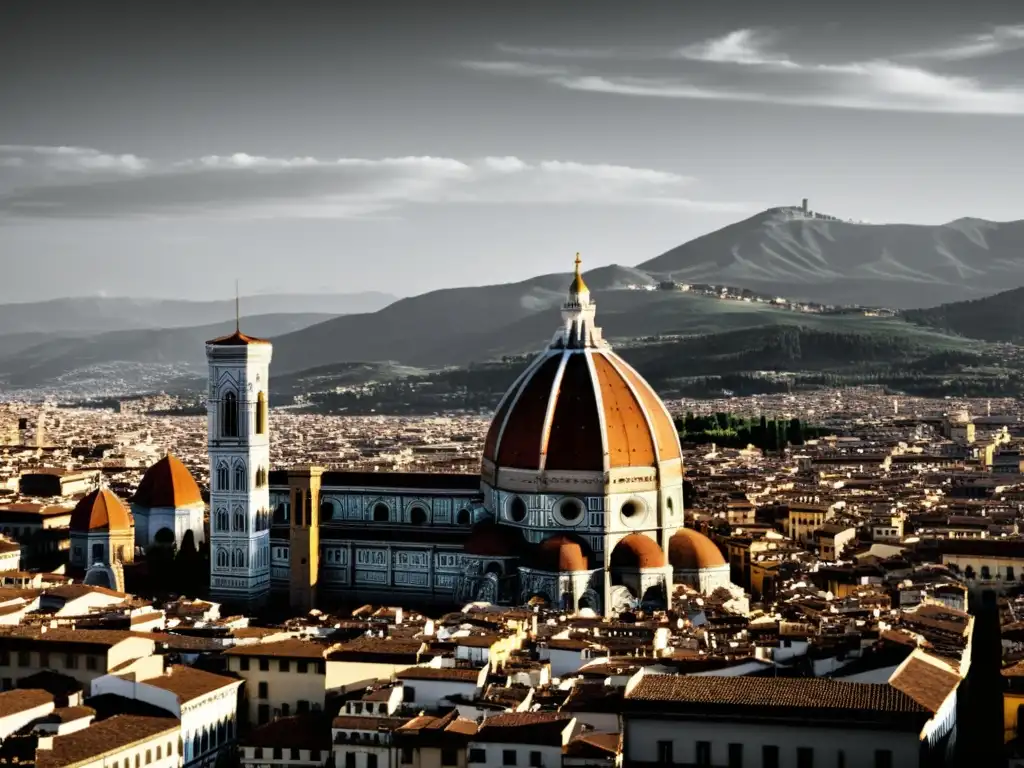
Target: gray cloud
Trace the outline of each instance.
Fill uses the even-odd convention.
[[[79,218],[145,216],[224,216],[274,218],[339,218],[367,216],[414,204],[642,204],[717,211],[744,211],[752,207],[746,203],[702,201],[687,194],[695,180],[675,173],[617,165],[548,160],[531,163],[516,157],[486,157],[468,161],[441,157],[353,158],[323,159],[306,156],[279,158],[244,154],[214,155],[162,164],[143,158],[84,150],[79,153],[93,164],[78,170],[92,171],[96,178],[68,177],[42,184],[27,184],[0,196],[0,216],[31,218]],[[62,153],[36,147],[7,152],[8,159],[64,157]],[[94,161],[98,157],[113,158],[116,162]],[[111,166],[122,173],[112,176]]]
[[[466,68],[491,74],[539,79],[552,85],[571,90],[641,97],[717,100],[884,111],[994,115],[1024,115],[1024,87],[995,87],[974,77],[935,71],[896,58],[834,63],[803,62],[771,48],[777,37],[765,30],[739,29],[722,36],[685,45],[662,57],[661,73],[643,75],[582,67],[575,63],[558,65],[512,60],[462,62]],[[1002,27],[1000,31],[977,36],[970,41],[931,53],[936,58],[954,59],[985,55],[1024,45],[1024,27]],[[503,52],[536,50],[548,57],[557,56],[564,59],[585,59],[605,49],[581,49],[586,55],[573,56],[572,49],[534,49],[503,46]],[[611,53],[596,58],[616,59]]]
[[[943,46],[910,53],[905,58],[932,59],[947,61],[961,61],[988,57],[1024,49],[1024,24],[997,26],[988,31],[967,36]]]

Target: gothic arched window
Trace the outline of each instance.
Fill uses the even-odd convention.
[[[237,567],[245,567],[245,555],[244,551],[240,549],[235,549],[235,558],[237,562]]]
[[[260,435],[265,434],[267,423],[267,404],[265,396],[263,392],[259,392],[257,397],[256,406],[256,426],[255,433]]]
[[[230,490],[229,480],[230,482],[230,474],[227,462],[222,461],[218,463],[217,472],[217,486],[218,490]]]
[[[227,437],[239,437],[239,410],[237,397],[234,392],[229,391],[224,395],[221,405],[222,412],[221,417],[222,436]]]
[[[238,461],[234,467],[234,489],[237,491],[242,491],[247,490],[247,484],[246,469],[244,463]]]
[[[233,515],[233,529],[236,531],[245,531],[245,516],[244,511],[240,508],[236,508]]]
[[[217,556],[217,563],[219,567],[227,567],[229,563],[228,553],[226,549],[220,548],[222,549],[218,549]]]
[[[226,531],[230,529],[228,511],[224,508],[219,508],[216,513],[216,528],[222,531]]]
[[[387,522],[389,519],[390,513],[387,505],[382,502],[376,503],[373,508],[373,522]]]

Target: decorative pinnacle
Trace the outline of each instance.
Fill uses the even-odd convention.
[[[575,260],[575,272],[573,281],[570,287],[570,294],[580,294],[589,291],[582,277],[580,269],[581,261],[580,254],[577,252]]]

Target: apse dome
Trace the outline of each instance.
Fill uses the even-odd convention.
[[[185,465],[175,456],[168,454],[149,468],[144,475],[133,499],[133,503],[147,508],[179,508],[203,503],[199,487]]]
[[[114,493],[105,488],[95,490],[81,499],[72,512],[69,525],[69,531],[77,533],[108,532],[120,532],[129,531],[132,527],[131,517],[126,507]]]
[[[710,569],[726,565],[726,561],[718,547],[706,536],[695,530],[688,528],[680,528],[671,538],[669,542],[669,560],[674,569],[693,571]]]
[[[477,557],[515,557],[520,555],[524,549],[525,543],[522,533],[519,529],[500,525],[490,520],[476,524],[467,540],[463,550],[465,554]]]
[[[585,571],[590,569],[588,549],[586,545],[569,535],[565,534],[556,534],[539,543],[530,554],[529,565],[534,569],[551,573],[578,571]]]

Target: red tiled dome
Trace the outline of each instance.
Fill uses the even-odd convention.
[[[179,508],[203,502],[199,488],[190,472],[178,458],[169,454],[157,462],[146,471],[133,498],[134,503],[147,508]]]
[[[669,542],[669,561],[674,568],[689,570],[698,570],[726,565],[726,561],[718,547],[706,536],[695,530],[687,528],[681,528],[671,538]]]
[[[473,529],[464,547],[465,554],[483,557],[511,557],[518,556],[523,550],[525,543],[521,532],[518,528],[502,526],[489,520],[477,524]]]
[[[626,536],[616,545],[611,554],[610,562],[611,568],[656,568],[663,567],[666,563],[664,554],[655,540],[642,534],[635,533]]]
[[[590,569],[586,545],[573,537],[565,534],[555,534],[537,545],[531,554],[530,563],[533,568],[548,572],[558,572],[588,570]]]
[[[133,527],[130,513],[118,497],[108,489],[97,489],[80,500],[72,512],[69,527],[70,531],[82,533],[106,531],[115,532],[129,531]]]
[[[677,431],[672,420],[657,394],[635,370],[608,348],[551,348],[537,358],[505,395],[494,416],[485,441],[484,458],[502,469],[604,471],[606,458],[609,468],[622,467],[656,466],[658,462],[681,458]]]

